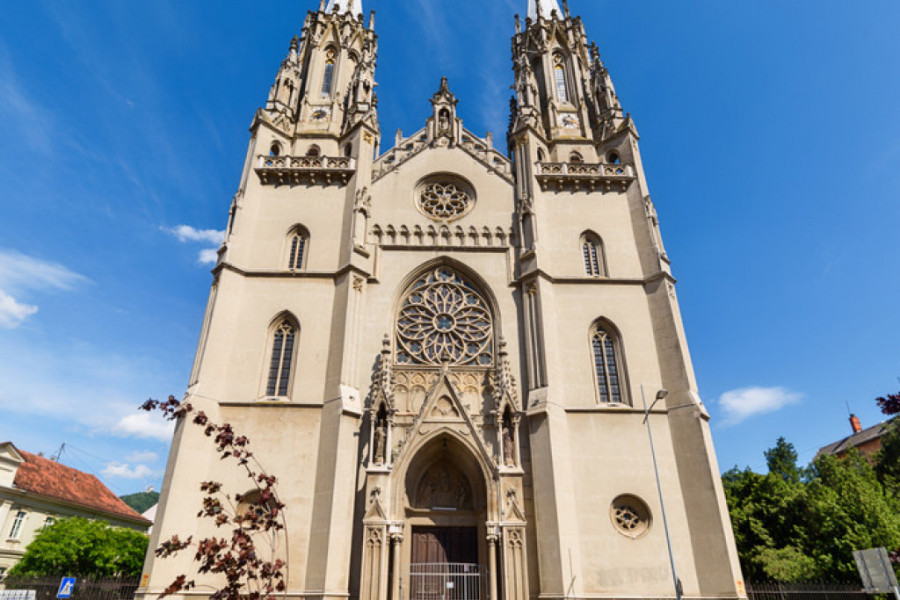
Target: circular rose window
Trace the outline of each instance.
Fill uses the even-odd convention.
[[[419,210],[427,216],[435,220],[450,221],[460,218],[470,211],[474,204],[474,194],[471,186],[458,178],[447,175],[433,177],[424,181],[417,187],[415,200]]]
[[[633,539],[643,536],[649,529],[651,522],[649,509],[645,503],[637,497],[632,495],[621,495],[613,500],[610,509],[610,517],[613,524],[620,533]]]

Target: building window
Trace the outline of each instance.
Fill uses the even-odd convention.
[[[304,262],[307,252],[309,240],[309,236],[305,229],[299,227],[292,230],[289,236],[288,269],[293,270],[300,270],[304,268]]]
[[[440,365],[444,364],[488,367],[493,365],[493,330],[491,310],[483,295],[466,277],[449,267],[441,266],[428,271],[417,279],[402,300],[396,324],[397,363],[405,365]]]
[[[51,516],[47,516],[45,519],[44,524],[42,529],[46,529],[52,526],[55,522],[55,518]]]
[[[16,515],[11,529],[9,535],[9,539],[19,539],[21,529],[26,517],[26,512],[19,510]]]
[[[274,397],[279,396],[287,396],[289,387],[297,329],[292,323],[285,319],[280,322],[274,330],[271,356],[266,395]]]
[[[329,48],[326,52],[326,60],[322,83],[321,94],[322,97],[326,97],[330,96],[332,89],[333,79],[335,64],[335,58],[336,54],[334,49]]]
[[[591,334],[591,342],[595,377],[600,403],[623,403],[620,379],[621,373],[617,339],[607,328],[601,325],[596,325]]]
[[[595,277],[599,277],[606,276],[605,258],[604,256],[602,242],[599,237],[594,234],[588,233],[582,236],[581,243],[585,272],[588,276]]]
[[[564,57],[560,54],[554,54],[554,76],[557,98],[560,102],[568,102],[568,94],[564,61]]]

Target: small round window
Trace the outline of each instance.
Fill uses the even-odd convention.
[[[458,177],[443,174],[430,177],[422,181],[416,188],[415,199],[416,205],[420,212],[433,219],[443,221],[451,221],[461,218],[471,210],[474,205],[474,191],[469,183]]]
[[[612,523],[619,533],[633,539],[639,538],[646,534],[650,527],[651,521],[650,511],[646,504],[638,497],[626,494],[621,495],[614,499],[610,507],[610,516]]]

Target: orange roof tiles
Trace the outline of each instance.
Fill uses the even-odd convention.
[[[71,503],[120,517],[151,523],[127,505],[94,476],[36,455],[19,450],[25,461],[19,465],[14,482],[14,486],[31,493]]]

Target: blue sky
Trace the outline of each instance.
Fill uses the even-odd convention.
[[[849,4],[832,0],[721,2],[570,0],[609,67],[622,103],[638,123],[646,171],[672,264],[701,394],[710,409],[720,465],[764,467],[762,452],[784,435],[808,461],[818,447],[848,434],[847,405],[869,426],[881,419],[872,398],[900,388],[898,228],[900,180],[900,35],[900,4],[893,0]],[[41,1],[6,3],[0,26],[0,436],[26,450],[51,454],[65,441],[64,463],[99,474],[118,494],[160,484],[169,442],[166,425],[133,410],[146,397],[181,396],[186,385],[211,278],[206,260],[217,244],[244,160],[248,125],[313,0],[255,3],[159,0],[150,3]],[[511,80],[509,41],[515,12],[524,14],[526,0],[363,0],[365,11],[375,7],[380,46],[377,72],[384,150],[398,127],[409,134],[422,126],[441,75],[448,75],[466,127],[479,134],[492,129],[498,147],[503,148]]]

